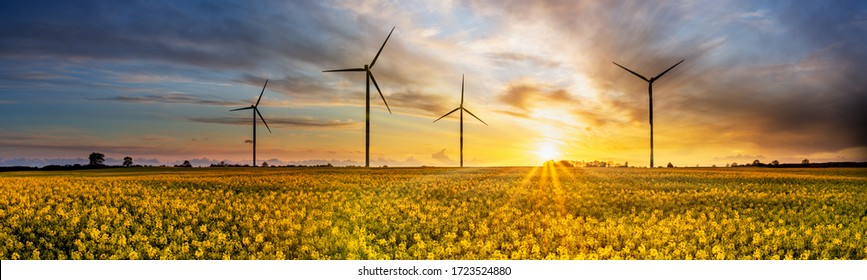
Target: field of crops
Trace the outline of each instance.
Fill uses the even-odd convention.
[[[384,169],[318,168],[314,169],[258,168],[149,169],[145,168],[42,172],[3,172],[0,179],[0,259],[867,259],[867,169],[786,169],[712,168],[678,169],[570,168],[548,166],[535,168],[392,168]]]

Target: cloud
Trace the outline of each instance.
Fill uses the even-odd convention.
[[[392,94],[386,98],[393,111],[403,110],[403,108],[413,109],[436,115],[445,113],[448,108],[446,105],[448,101],[446,97],[439,95],[435,95],[427,94],[415,91],[406,91],[402,92],[399,92]]]
[[[25,158],[14,158],[6,159],[0,158],[0,166],[27,166],[40,167],[50,165],[69,165],[80,164],[84,165],[89,163],[89,159],[78,157],[80,158],[47,158],[43,159],[37,158]]]
[[[266,91],[272,91],[277,92],[289,97],[294,101],[324,100],[334,99],[331,93],[332,89],[327,87],[322,84],[314,77],[307,75],[302,75],[294,76],[294,73],[280,78],[269,78]],[[246,74],[237,81],[259,89],[263,86],[266,78],[250,74]],[[259,95],[260,91],[250,93],[254,102]]]
[[[498,96],[498,100],[503,103],[512,107],[526,111],[538,106],[567,103],[577,106],[579,102],[575,97],[565,89],[533,81],[515,81],[506,86],[506,89]]]
[[[96,98],[99,100],[103,100],[134,103],[158,103],[181,104],[211,105],[222,106],[237,105],[237,102],[221,101],[214,97],[207,99],[202,96],[174,93],[166,93],[162,94],[151,94],[135,96],[118,96],[102,98]]]
[[[10,80],[22,80],[31,81],[54,80],[58,80],[71,79],[71,77],[67,75],[63,75],[55,73],[51,73],[43,71],[27,71],[25,72],[21,72],[5,73],[2,76],[3,79]]]
[[[785,31],[784,27],[776,21],[776,19],[771,15],[771,11],[767,9],[758,9],[753,11],[737,13],[732,19],[751,27],[765,32],[776,33]]]
[[[360,125],[360,123],[352,120],[333,120],[319,119],[307,116],[290,116],[288,117],[266,117],[269,126],[276,127],[299,128],[297,127],[312,128],[327,128],[354,127]],[[232,117],[196,117],[188,119],[191,121],[196,122],[218,124],[241,125],[250,125],[251,123],[250,118]]]
[[[432,158],[440,163],[450,165],[457,163],[453,160],[445,153],[446,149],[442,149],[442,150],[431,155]]]
[[[125,73],[117,75],[117,80],[122,82],[129,83],[160,83],[173,82],[177,83],[181,82],[186,83],[193,82],[193,80],[188,78],[170,75],[150,74],[132,74]]]
[[[497,110],[495,112],[509,116],[520,118],[527,119],[531,118],[531,115],[529,113],[523,112],[519,112],[508,110]]]
[[[506,66],[517,66],[512,64],[519,64],[524,63],[551,68],[556,68],[561,66],[561,62],[551,60],[538,56],[523,53],[511,52],[492,52],[487,54],[487,58],[488,57],[493,60],[495,64],[500,64]]]
[[[320,3],[301,2],[269,3],[265,5],[249,5],[236,1],[183,3],[155,1],[146,3],[127,3],[123,5],[106,2],[95,2],[58,8],[55,4],[35,3],[18,3],[6,7],[4,16],[6,23],[0,30],[6,39],[0,45],[0,57],[14,58],[33,57],[51,57],[70,60],[146,60],[223,69],[254,69],[275,55],[313,61],[328,60],[319,46],[325,39],[304,31],[302,26],[288,19],[305,22],[318,22],[317,27],[334,28],[325,12],[327,8]],[[287,32],[296,36],[261,36],[258,34],[273,34]]]
[[[423,165],[423,162],[420,161],[415,158],[416,157],[410,156],[404,162],[408,165],[418,166]]]
[[[170,152],[173,148],[156,149],[150,145],[128,145],[114,144],[103,141],[95,141],[85,144],[80,142],[88,142],[87,139],[67,139],[66,142],[55,142],[47,141],[43,138],[34,138],[33,141],[21,141],[8,139],[0,140],[0,151],[7,151],[17,149],[25,150],[26,149],[30,150],[34,149],[45,150],[63,150],[86,151],[99,151],[123,153],[139,153],[144,154],[158,150]],[[176,151],[182,148],[174,148]]]
[[[298,160],[288,161],[280,160],[276,158],[271,159],[265,160],[262,162],[267,162],[271,165],[287,166],[289,165],[302,166],[308,166],[325,165],[330,164],[333,166],[361,166],[364,164],[361,162],[351,160],[325,159],[318,159]]]
[[[864,7],[849,1],[840,5],[782,3],[766,8],[757,8],[747,3],[734,2],[717,5],[698,5],[684,0],[661,3],[602,1],[543,1],[531,3],[507,1],[501,5],[479,6],[496,17],[509,18],[507,30],[538,26],[547,27],[526,40],[557,42],[561,53],[579,54],[565,57],[564,65],[574,65],[588,77],[595,96],[594,100],[577,103],[573,113],[590,123],[626,130],[632,123],[647,123],[647,85],[610,62],[615,61],[645,76],[655,75],[681,59],[687,60],[655,83],[653,100],[655,123],[661,127],[708,127],[730,133],[733,142],[749,143],[758,149],[779,150],[836,151],[852,147],[867,146],[867,133],[860,132],[867,126],[867,112],[853,104],[867,104],[867,80],[860,78],[867,68],[867,31],[849,23],[857,20]],[[499,101],[516,108],[525,109],[541,104],[539,86],[512,84],[499,97]]]
[[[209,166],[212,164],[218,164],[222,162],[215,159],[211,159],[206,157],[202,157],[200,158],[195,158],[180,160],[176,160],[168,163],[167,165],[170,166],[180,165],[184,163],[184,161],[189,161],[190,165],[197,167],[202,167]],[[228,164],[250,164],[250,162],[233,162],[235,161],[221,160]]]
[[[80,164],[84,165],[89,163],[88,159],[80,157],[74,158],[10,158],[8,159],[0,158],[0,166],[28,166],[41,167],[49,165],[69,165]],[[159,160],[152,158],[134,158],[133,163],[137,165],[158,165],[162,164]],[[109,165],[120,165],[124,162],[122,158],[109,158],[105,158],[104,164]]]
[[[761,155],[746,155],[739,154],[735,155],[731,155],[722,157],[715,157],[713,161],[716,162],[723,161],[730,162],[735,161],[733,162],[744,163],[750,163],[755,160],[765,160],[766,158],[765,156]]]
[[[768,10],[766,9],[760,9],[753,11],[749,12],[745,12],[738,14],[739,19],[740,18],[762,18],[766,16],[767,13],[768,15]]]
[[[174,136],[168,136],[160,134],[149,134],[143,131],[129,132],[119,136],[107,137],[107,135],[94,133],[90,130],[67,127],[34,127],[29,130],[17,131],[11,131],[0,129],[0,157],[17,158],[43,158],[48,159],[85,157],[92,152],[102,152],[108,157],[121,158],[125,156],[131,156],[135,158],[150,158],[158,156],[187,156],[201,153],[200,149],[209,152],[218,153],[228,151],[222,147],[207,143],[195,144],[191,146]]]
[[[182,164],[185,160],[190,162],[192,166],[203,167],[222,162],[228,164],[234,164],[247,165],[251,164],[251,160],[230,160],[226,159],[220,160],[203,157],[197,158],[171,160],[166,161],[155,158],[133,158],[133,164],[138,165],[149,165],[154,166],[165,165],[170,166]],[[0,166],[26,166],[41,167],[49,165],[69,165],[80,164],[85,165],[90,161],[85,158],[79,157],[77,158],[7,158],[9,159],[0,158]],[[360,166],[362,163],[350,160],[341,160],[333,159],[329,160],[321,159],[316,159],[296,161],[285,161],[274,158],[264,160],[258,163],[267,162],[271,165],[278,165],[282,166],[293,165],[304,165],[309,166],[331,164],[335,166]],[[106,158],[104,163],[107,165],[120,165],[124,162],[122,158]],[[392,164],[399,167],[402,164]]]
[[[646,1],[450,1],[431,3],[374,1],[360,3],[332,1],[261,2],[254,5],[241,1],[199,2],[150,1],[118,4],[113,2],[59,3],[18,1],[0,8],[0,86],[1,104],[31,104],[47,111],[54,107],[48,103],[93,99],[144,104],[204,104],[218,106],[239,106],[213,96],[232,94],[254,101],[264,78],[271,78],[268,89],[281,95],[264,101],[295,106],[357,106],[363,103],[364,74],[321,73],[324,69],[358,67],[370,62],[392,25],[397,27],[373,70],[395,114],[442,115],[455,105],[458,73],[475,77],[468,85],[468,96],[505,115],[521,118],[520,128],[531,130],[539,126],[534,114],[543,111],[581,120],[597,137],[581,138],[578,142],[601,141],[647,128],[648,114],[647,84],[612,64],[614,60],[646,76],[653,76],[681,59],[687,60],[654,84],[653,112],[658,136],[679,134],[678,144],[687,149],[699,147],[727,151],[732,142],[749,154],[815,154],[862,150],[852,148],[867,146],[867,111],[862,108],[867,102],[867,32],[864,5],[859,1],[811,2],[806,3],[731,1],[712,3],[678,0],[659,3]],[[294,117],[269,120],[269,125],[289,127],[336,127],[359,124],[349,121]],[[61,143],[112,143],[115,139],[86,141],[37,141],[32,147],[58,151]],[[82,107],[66,106],[59,114],[90,117],[94,105],[75,104]],[[248,125],[249,118],[197,118],[192,121]],[[224,84],[240,82],[252,86],[249,93],[229,93]],[[557,127],[566,134],[581,134],[570,127]],[[12,146],[0,146],[0,150],[27,146],[18,141]],[[88,123],[73,116],[69,123]],[[711,148],[706,142],[725,143]]]
[[[282,166],[293,165],[301,165],[310,166],[331,164],[333,166],[364,166],[363,162],[346,159],[342,160],[334,159],[318,159],[296,160],[291,160],[287,161],[274,158],[273,158],[261,162],[267,162],[271,165],[278,165]],[[420,166],[424,164],[411,156],[404,161],[391,159],[383,157],[379,157],[371,159],[371,166],[382,166],[386,165],[391,167],[400,166]]]

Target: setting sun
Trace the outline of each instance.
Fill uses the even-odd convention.
[[[537,149],[536,154],[539,159],[543,161],[554,160],[560,157],[560,153],[556,146],[552,143],[544,143]]]

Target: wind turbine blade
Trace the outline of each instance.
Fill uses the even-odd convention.
[[[481,122],[487,126],[489,125],[483,121],[471,112],[465,108],[462,109]]]
[[[251,106],[247,107],[245,107],[229,110],[232,111],[247,110],[254,108]]]
[[[460,109],[462,108],[460,107],[459,107],[447,113],[441,117],[433,121],[434,122],[436,122],[441,119],[451,114]]]
[[[266,127],[268,130],[270,134],[271,132],[270,128],[262,115],[258,109],[255,109],[255,111],[259,116],[262,121],[266,126]]]
[[[328,70],[322,71],[323,72],[363,72],[366,70],[363,68],[349,68],[347,69]]]
[[[372,61],[369,67],[370,68],[372,68],[375,64],[376,60],[377,62],[378,57],[382,51],[387,42],[395,28],[394,26],[383,43],[381,47]]]
[[[644,80],[649,82],[651,80],[649,80],[643,76],[621,65],[616,63],[617,62],[612,62],[616,65],[633,74]]]
[[[461,102],[460,104],[462,108],[464,101],[464,76],[462,73],[462,80],[461,97]]]
[[[253,107],[258,106],[259,102],[260,102],[264,92],[265,88],[267,85],[268,79],[266,79],[265,83],[258,99],[255,105],[253,105],[255,106]]]
[[[675,67],[683,62],[685,60],[681,60],[681,61],[672,66],[657,76],[653,78],[654,80],[658,79]]]
[[[370,71],[368,75],[370,76],[371,80],[375,86],[375,87],[379,93],[390,114],[392,114],[392,113],[376,81],[372,73]]]

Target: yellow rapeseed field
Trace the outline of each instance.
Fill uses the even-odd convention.
[[[533,168],[397,168],[375,169],[337,168],[140,168],[55,172],[5,172],[0,174],[0,259],[867,259],[867,172],[863,169],[783,169],[713,168],[679,169],[573,168],[548,166]]]

